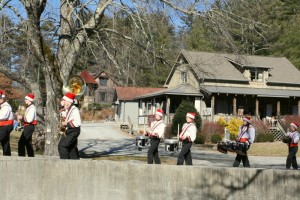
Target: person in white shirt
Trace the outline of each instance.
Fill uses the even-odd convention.
[[[237,154],[237,155],[233,164],[233,167],[239,167],[241,161],[243,162],[243,166],[246,167],[250,167],[250,165],[248,157],[247,152],[250,147],[250,145],[254,142],[255,136],[255,129],[251,122],[251,118],[250,116],[246,116],[242,118],[243,120],[243,124],[239,129],[238,138],[235,140],[238,142],[244,143],[247,145],[246,148],[243,149],[243,153],[246,155]]]
[[[287,135],[290,139],[290,142],[287,144],[288,146],[289,153],[287,157],[286,164],[286,169],[290,169],[291,167],[291,165],[294,170],[298,170],[297,159],[296,155],[298,150],[299,134],[299,133],[297,130],[299,126],[296,122],[292,122],[290,125],[290,132],[287,133]]]
[[[158,148],[160,141],[160,139],[164,137],[164,133],[166,125],[163,121],[162,119],[163,117],[163,110],[158,108],[155,114],[155,121],[151,122],[150,129],[147,133],[151,141],[150,142],[151,146],[149,148],[147,156],[148,160],[148,164],[153,164],[153,157],[154,159],[155,164],[161,164],[161,162],[158,153]]]
[[[10,134],[13,129],[13,124],[14,122],[12,110],[11,106],[6,102],[6,97],[3,90],[0,90],[0,140],[3,151],[3,155],[6,156],[11,156],[10,139]]]
[[[58,145],[58,148],[60,159],[79,159],[79,154],[77,146],[78,142],[78,137],[80,134],[81,119],[79,110],[73,103],[76,95],[72,93],[66,93],[63,97],[64,103],[61,104],[63,104],[66,111],[66,115],[65,120],[61,125],[66,126],[66,133],[61,138]]]
[[[20,115],[19,114],[17,118],[23,122],[24,128],[18,143],[18,155],[21,156],[26,156],[25,150],[25,146],[27,151],[28,157],[34,157],[34,151],[32,145],[32,135],[35,129],[35,125],[37,125],[37,119],[36,108],[33,102],[34,102],[35,97],[34,95],[30,93],[25,96],[25,103],[27,106],[24,117]]]
[[[177,165],[183,165],[185,161],[186,166],[187,165],[193,165],[192,162],[191,150],[190,149],[192,145],[192,143],[196,138],[197,128],[195,124],[195,121],[196,113],[192,112],[188,112],[186,115],[186,123],[183,125],[181,133],[179,134],[179,138],[182,142],[182,148],[179,154],[177,162]]]

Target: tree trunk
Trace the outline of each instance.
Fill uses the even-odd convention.
[[[61,95],[61,85],[59,81],[55,80],[53,76],[51,75],[51,71],[45,70],[44,72],[46,84],[48,86],[47,89],[46,111],[45,130],[46,128],[45,135],[45,148],[44,155],[51,156],[59,155],[58,154],[58,150],[57,146],[58,142],[58,138],[56,138],[58,131],[59,123],[59,102]]]

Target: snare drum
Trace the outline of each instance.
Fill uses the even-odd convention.
[[[248,145],[244,143],[238,142],[237,142],[233,144],[234,153],[235,152],[238,154],[242,155],[246,155],[246,153],[245,153],[248,147]]]
[[[149,137],[145,136],[141,136],[143,135],[139,136],[136,136],[136,147],[138,147],[138,150],[142,150],[141,149],[146,147],[147,146]]]
[[[177,151],[178,153],[179,149],[179,141],[176,139],[167,139],[164,141],[165,145],[165,151],[169,152],[173,152]]]
[[[226,142],[220,141],[218,142],[217,143],[217,150],[222,153],[227,154],[228,150],[230,152],[235,152],[234,148],[233,147],[233,142],[229,141]]]
[[[217,142],[217,150],[222,153],[227,154],[226,143],[224,142]]]

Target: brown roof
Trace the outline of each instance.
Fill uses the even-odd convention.
[[[188,64],[190,64],[200,80],[205,79],[229,81],[249,82],[249,80],[243,76],[242,72],[238,68],[234,66],[235,63],[241,67],[241,69],[249,67],[264,68],[269,71],[270,76],[266,83],[280,83],[291,84],[300,83],[300,72],[289,60],[284,57],[252,56],[254,55],[240,55],[219,53],[199,52],[182,50],[179,57],[182,56],[186,59]],[[166,82],[167,84],[170,79],[176,67],[175,65],[172,70]]]
[[[80,76],[84,79],[87,84],[97,84],[97,83],[94,79],[92,75],[90,75],[88,71],[84,70],[80,73]]]
[[[137,87],[123,87],[117,86],[119,87],[116,87],[117,98],[120,100],[133,100],[138,96],[139,96],[151,93],[162,90],[166,89],[164,88],[155,88]]]

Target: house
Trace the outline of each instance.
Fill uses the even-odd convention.
[[[137,126],[138,124],[142,124],[146,123],[145,118],[146,115],[153,114],[155,111],[155,107],[151,104],[146,104],[140,105],[140,101],[135,98],[139,96],[159,91],[165,89],[163,88],[156,88],[134,87],[125,87],[117,86],[116,89],[116,94],[115,109],[116,107],[115,120],[119,123],[128,123],[134,125],[132,126]]]
[[[97,83],[94,79],[94,78],[88,71],[84,70],[80,73],[81,78],[82,77],[86,84],[86,89],[84,93],[84,97],[83,102],[81,107],[83,108],[87,108],[89,104],[95,103],[94,102],[94,94],[98,84]]]
[[[138,96],[137,99],[143,102],[155,101],[157,98],[165,101],[166,114],[171,115],[175,111],[172,107],[176,108],[181,99],[188,98],[194,102],[197,109],[204,119],[215,120],[220,116],[239,116],[247,114],[261,119],[274,116],[300,114],[300,72],[289,60],[283,57],[275,57],[253,56],[189,51],[183,50],[179,55],[165,83],[166,88],[164,91]]]
[[[97,74],[94,78],[94,79],[98,86],[94,93],[95,103],[102,104],[113,104],[115,100],[115,89],[118,84],[117,83],[113,78],[108,75],[105,71],[101,71],[101,72]]]

